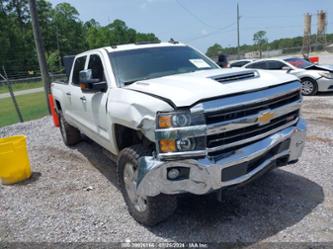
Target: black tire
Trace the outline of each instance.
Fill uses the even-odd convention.
[[[76,128],[67,123],[62,113],[63,112],[58,112],[59,119],[60,125],[60,129],[63,140],[66,146],[72,146],[80,142],[81,140],[81,135],[80,131]]]
[[[138,197],[144,199],[145,205],[145,209],[140,211],[136,207],[134,203],[131,199],[127,190],[125,180],[125,168],[127,164],[131,164],[135,167],[139,166],[138,165],[138,159],[143,156],[151,155],[151,151],[148,149],[143,147],[143,145],[133,145],[133,146],[126,148],[121,151],[119,155],[117,164],[119,184],[121,190],[129,212],[134,219],[140,223],[147,226],[152,226],[166,219],[173,214],[177,207],[177,197],[174,195],[169,195],[161,194],[155,197]]]
[[[318,87],[317,83],[314,79],[310,78],[303,78],[301,79],[302,87],[302,94],[305,96],[311,96],[316,95],[318,91]]]

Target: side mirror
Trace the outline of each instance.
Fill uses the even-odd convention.
[[[93,79],[92,76],[92,70],[90,69],[86,69],[88,70],[84,70],[80,71],[79,75],[80,85],[81,90],[85,92],[93,92],[106,91],[107,87],[107,83],[105,81],[101,81],[101,79]]]
[[[282,69],[283,70],[287,71],[288,74],[291,70],[292,72],[292,68],[289,67],[289,66],[286,66],[282,67]]]

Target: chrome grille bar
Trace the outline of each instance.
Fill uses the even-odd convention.
[[[219,146],[211,148],[207,148],[208,152],[213,152],[218,151],[232,147],[256,141],[266,137],[275,133],[279,131],[295,124],[296,124],[299,119],[299,118],[296,119],[284,125],[277,128],[271,130],[265,133],[245,139],[235,142]]]
[[[255,125],[259,123],[258,119],[261,113],[262,112],[258,112],[258,113],[253,115],[247,116],[240,118],[208,125],[207,130],[207,134],[209,135],[216,134],[229,131],[243,128],[248,127]],[[301,107],[302,101],[303,100],[299,100],[297,101],[292,103],[285,106],[284,106],[270,110],[274,116],[274,118],[276,118],[292,112],[297,110]]]

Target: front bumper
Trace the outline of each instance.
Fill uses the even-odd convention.
[[[244,147],[226,155],[212,158],[207,157],[196,160],[192,159],[172,161],[162,161],[153,157],[143,157],[139,159],[139,169],[137,181],[137,193],[144,196],[155,196],[161,193],[168,194],[191,193],[201,195],[220,189],[227,186],[242,184],[250,180],[256,175],[264,172],[273,167],[285,165],[298,159],[301,155],[304,147],[306,128],[304,119],[300,119],[295,126],[291,126],[250,145]],[[178,180],[169,180],[167,176],[168,169],[179,166],[188,172],[187,176]]]
[[[330,79],[322,77],[317,80],[318,86],[318,91],[320,92],[324,92],[333,91],[333,79]]]

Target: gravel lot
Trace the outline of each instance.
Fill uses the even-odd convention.
[[[30,181],[12,186],[0,186],[0,241],[39,242],[87,242],[120,242],[128,239],[132,241],[159,241],[246,242],[255,243],[260,241],[317,242],[333,242],[333,95],[326,95],[306,98],[303,113],[308,121],[308,138],[304,154],[299,163],[275,170],[253,183],[243,188],[226,192],[222,203],[217,202],[212,196],[186,196],[180,200],[179,207],[175,215],[165,222],[152,228],[143,227],[134,221],[129,215],[117,184],[115,166],[108,158],[100,147],[91,141],[83,142],[70,150],[62,142],[59,130],[53,127],[51,118],[47,117],[39,120],[11,126],[0,129],[0,137],[18,134],[27,134],[29,153],[34,176]]]

